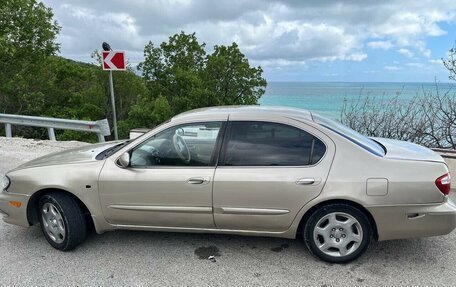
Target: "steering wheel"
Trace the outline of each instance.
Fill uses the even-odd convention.
[[[184,161],[185,163],[189,163],[191,159],[191,155],[187,145],[183,138],[178,134],[175,134],[173,137],[173,144],[174,148],[178,155],[180,159]]]

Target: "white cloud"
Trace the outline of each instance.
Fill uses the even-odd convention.
[[[367,46],[373,49],[377,49],[388,50],[393,46],[391,42],[389,41],[372,41],[367,43]]]
[[[424,66],[424,64],[423,63],[415,62],[412,62],[404,64],[409,67],[418,68],[420,68]]]
[[[308,64],[304,61],[292,61],[281,59],[276,59],[274,60],[254,60],[250,61],[253,65],[257,66],[259,65],[263,67],[273,68],[274,67],[299,67],[299,68],[304,70],[308,69]]]
[[[353,53],[343,58],[346,60],[358,62],[365,60],[368,57],[367,54],[363,53]]]
[[[398,49],[397,52],[405,56],[410,58],[413,57],[414,54],[409,50],[404,48],[400,48],[402,49]]]
[[[442,59],[429,59],[429,63],[439,65],[443,65],[443,63]]]
[[[189,32],[197,32],[198,39],[207,43],[208,50],[215,44],[229,44],[235,40],[252,62],[273,66],[303,65],[311,61],[364,61],[369,55],[365,48],[385,50],[393,49],[407,57],[418,56],[430,58],[432,53],[426,46],[426,38],[445,34],[442,23],[456,20],[456,1],[449,0],[421,1],[386,0],[382,1],[349,1],[253,0],[249,1],[239,0],[174,0],[170,1],[148,0],[111,1],[108,6],[104,1],[82,0],[44,0],[45,4],[53,8],[56,18],[62,27],[60,37],[62,55],[86,61],[93,50],[99,48],[102,41],[108,41],[114,48],[131,51],[128,55],[133,63],[141,60],[143,46],[150,40],[159,43],[169,36],[182,30]]]
[[[396,71],[401,70],[401,68],[397,66],[384,66],[384,69],[387,70],[392,71]]]

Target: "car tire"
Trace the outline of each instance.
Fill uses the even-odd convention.
[[[338,203],[336,204],[330,204],[323,206],[312,212],[305,224],[304,228],[303,237],[307,247],[313,255],[329,263],[347,263],[356,259],[362,255],[367,250],[373,235],[371,223],[365,213],[356,207],[346,204]]]
[[[56,249],[63,251],[67,251],[73,249],[84,241],[87,235],[87,222],[83,211],[76,200],[70,196],[62,193],[54,192],[42,196],[39,200],[39,206],[38,215],[43,233],[49,244]]]

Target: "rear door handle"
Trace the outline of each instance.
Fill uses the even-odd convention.
[[[188,185],[189,184],[205,184],[209,183],[210,179],[211,178],[205,177],[194,177],[187,180]]]
[[[296,181],[297,186],[298,185],[312,185],[317,184],[321,181],[314,179],[316,178],[303,178]]]

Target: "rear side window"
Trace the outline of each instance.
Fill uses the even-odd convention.
[[[231,123],[231,129],[226,146],[225,159],[224,161],[226,166],[303,166],[315,164],[322,158],[325,152],[326,148],[323,142],[314,136],[300,129],[284,124],[265,122],[235,121]]]

